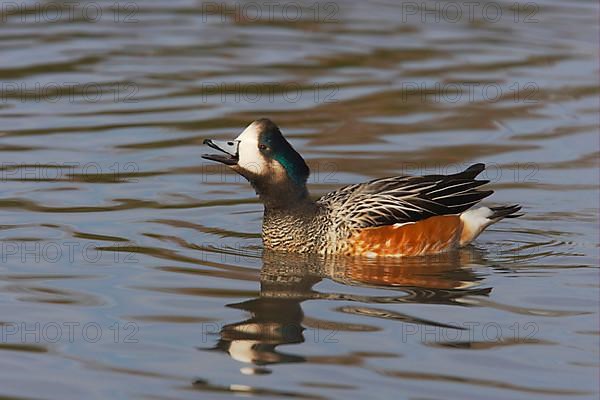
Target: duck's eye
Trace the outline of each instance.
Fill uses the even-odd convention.
[[[259,144],[258,147],[260,150],[266,150],[267,148],[268,147],[264,144]]]

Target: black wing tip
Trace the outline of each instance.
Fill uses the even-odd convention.
[[[468,179],[474,179],[478,175],[485,170],[485,164],[483,163],[477,163],[470,166],[466,169],[463,171],[453,175],[448,175],[453,178]]]
[[[470,166],[464,171],[463,170],[463,174],[467,174],[471,176],[475,177],[485,170],[486,167],[484,163],[477,163]]]
[[[520,217],[524,215],[524,213],[517,213],[522,207],[518,204],[514,204],[509,206],[489,207],[494,213],[488,218],[492,219],[509,218],[515,218]]]
[[[471,171],[469,172],[473,172],[478,171],[478,173],[483,172],[481,171],[485,170],[485,164],[483,163],[477,163],[468,167],[464,172]]]

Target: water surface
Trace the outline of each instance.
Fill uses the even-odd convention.
[[[598,398],[598,384],[598,41],[597,2],[546,0],[514,6],[513,2],[483,3],[456,15],[450,3],[432,14],[414,4],[388,1],[294,2],[285,10],[258,2],[84,2],[70,11],[52,2],[19,2],[0,13],[0,176],[1,258],[0,269],[0,395],[13,398],[230,398],[235,396],[322,399],[515,399]],[[397,174],[453,173],[477,161],[489,164],[485,174],[496,193],[487,204],[521,203],[527,215],[493,226],[470,249],[437,257],[397,260],[323,259],[263,252],[260,237],[262,209],[248,184],[223,168],[200,158],[203,138],[231,138],[259,116],[273,118],[311,165],[310,191],[316,196],[348,183]]]

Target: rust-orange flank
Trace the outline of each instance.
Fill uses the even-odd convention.
[[[389,225],[363,229],[349,238],[351,245],[349,251],[349,255],[398,256],[414,256],[445,251],[470,241],[472,234],[464,227],[463,223],[458,215],[444,215],[431,217],[417,222],[398,225]]]

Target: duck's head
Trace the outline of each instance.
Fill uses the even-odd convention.
[[[221,152],[223,154],[203,154],[203,158],[214,161],[221,162],[249,180],[263,200],[274,200],[273,197],[283,200],[290,200],[289,196],[306,198],[306,183],[310,170],[303,159],[283,136],[277,125],[268,119],[259,119],[250,124],[236,139],[228,141],[204,140],[205,144]]]

